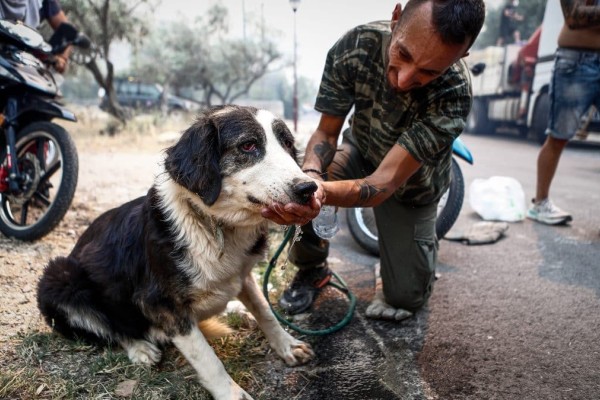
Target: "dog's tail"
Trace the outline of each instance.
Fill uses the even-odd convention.
[[[91,280],[84,269],[80,268],[77,262],[71,258],[59,257],[49,262],[39,282],[37,295],[38,307],[48,325],[64,336],[71,339],[79,338],[91,342],[102,343],[107,340],[105,328],[107,324],[102,315],[92,309],[94,295]]]
[[[198,326],[205,338],[209,340],[223,337],[232,333],[232,329],[226,324],[222,322],[216,317],[212,317],[205,320],[199,321]]]

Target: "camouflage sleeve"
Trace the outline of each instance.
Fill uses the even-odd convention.
[[[471,88],[465,65],[461,62],[456,65],[456,70],[444,77],[438,82],[428,87],[418,114],[415,118],[411,126],[406,133],[399,136],[397,143],[403,147],[417,160],[425,164],[434,165],[440,161],[444,156],[454,140],[461,134],[465,126],[467,117],[470,111],[472,99]]]
[[[346,116],[354,104],[355,96],[354,87],[356,72],[360,62],[357,57],[356,45],[357,40],[355,31],[350,31],[338,40],[328,52],[319,90],[315,105],[315,109],[320,112],[336,116]]]

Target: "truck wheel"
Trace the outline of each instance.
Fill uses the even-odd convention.
[[[532,119],[532,124],[531,129],[534,137],[538,142],[539,144],[543,144],[547,138],[545,133],[548,123],[550,108],[549,97],[547,93],[542,93],[537,100]]]
[[[487,104],[485,100],[479,99],[474,99],[473,102],[472,108],[468,116],[466,126],[466,130],[471,133],[476,134],[484,134],[493,133],[493,125],[490,121],[488,117],[488,108]]]

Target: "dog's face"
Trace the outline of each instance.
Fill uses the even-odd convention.
[[[205,205],[210,206],[215,213],[221,210],[230,212],[234,210],[260,213],[261,208],[270,203],[306,202],[316,189],[316,185],[313,180],[302,172],[297,163],[297,151],[294,145],[294,138],[284,122],[265,110],[230,105],[210,109],[203,113],[174,146],[168,149],[165,164],[166,171],[175,182],[199,196]]]

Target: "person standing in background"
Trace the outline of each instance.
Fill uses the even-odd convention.
[[[547,138],[539,153],[537,163],[537,178],[536,195],[526,216],[532,220],[551,225],[564,224],[572,220],[572,216],[554,205],[549,197],[549,192],[563,149],[576,133],[582,117],[593,103],[600,110],[600,0],[561,0],[564,23],[558,38],[558,44],[549,95],[550,105],[549,123],[546,132]]]
[[[517,28],[517,22],[523,21],[523,16],[516,11],[519,1],[517,0],[508,0],[502,11],[500,23],[500,30],[497,45],[501,46],[506,44],[517,43],[521,42],[520,32]]]

